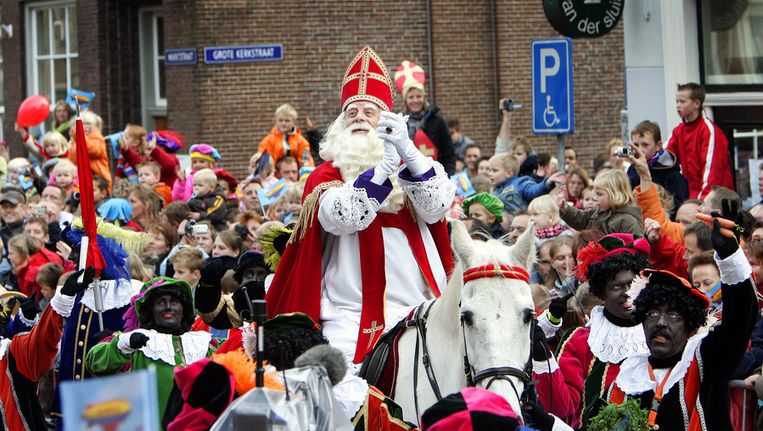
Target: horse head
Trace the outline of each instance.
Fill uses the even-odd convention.
[[[466,354],[476,386],[486,388],[501,395],[519,412],[519,398],[525,386],[524,375],[530,359],[532,321],[534,316],[534,308],[530,288],[527,282],[527,275],[531,270],[536,258],[534,236],[534,230],[531,226],[518,239],[515,245],[509,246],[499,240],[473,241],[462,222],[454,222],[452,226],[452,242],[454,251],[464,270],[459,309]],[[446,296],[455,292],[446,292]]]

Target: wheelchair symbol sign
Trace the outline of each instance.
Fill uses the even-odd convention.
[[[570,38],[553,38],[549,39],[535,39],[532,43],[533,87],[533,133],[538,134],[565,134],[574,132],[574,107],[572,65],[572,42]]]

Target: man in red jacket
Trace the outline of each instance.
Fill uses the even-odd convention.
[[[689,199],[702,199],[706,197],[713,185],[720,185],[733,190],[734,184],[731,173],[731,167],[726,136],[722,130],[708,118],[704,116],[702,111],[705,94],[705,90],[701,85],[694,83],[678,84],[676,99],[677,112],[683,121],[673,131],[668,141],[667,149],[678,157],[682,172],[689,184]]]

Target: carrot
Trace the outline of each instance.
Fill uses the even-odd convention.
[[[712,227],[713,223],[713,220],[718,220],[721,227],[723,228],[734,229],[735,225],[734,221],[718,217],[719,218],[715,218],[709,215],[702,213],[697,213],[696,216],[697,219]]]

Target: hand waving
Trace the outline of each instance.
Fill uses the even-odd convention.
[[[724,259],[736,252],[739,247],[739,237],[742,232],[742,215],[739,209],[738,202],[734,200],[723,199],[721,203],[722,213],[719,214],[717,211],[713,211],[712,215],[714,219],[711,237],[713,248],[717,251],[720,258]],[[732,229],[733,235],[729,236],[724,234],[725,229]],[[733,227],[730,226],[733,222]]]

